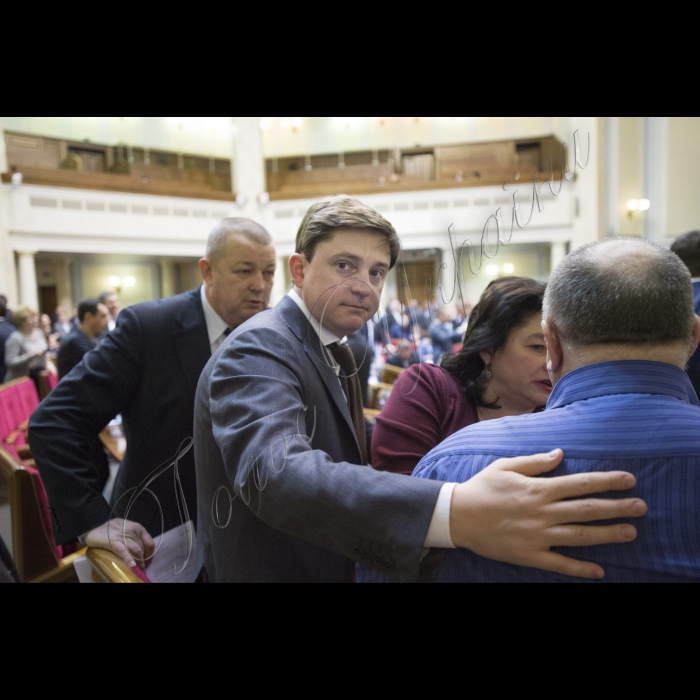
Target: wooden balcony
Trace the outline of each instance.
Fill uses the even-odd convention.
[[[9,182],[14,172],[21,173],[25,184],[203,199],[230,201],[235,200],[231,185],[231,163],[227,160],[130,147],[122,145],[112,146],[82,142],[76,142],[8,132],[5,136],[9,174],[3,175],[3,182]]]
[[[314,156],[306,159],[299,158],[271,159],[267,161],[267,176],[268,190],[272,200],[298,199],[343,194],[354,195],[499,186],[506,182],[515,185],[514,174],[519,172],[520,184],[531,183],[536,171],[541,182],[548,176],[550,161],[554,180],[561,180],[561,144],[555,136],[522,141],[517,140],[408,149],[392,152],[388,151]]]

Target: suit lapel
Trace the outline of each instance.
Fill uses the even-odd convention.
[[[358,453],[361,454],[347,400],[338,377],[327,359],[319,337],[308,320],[293,300],[286,296],[278,305],[275,310],[279,312],[287,325],[301,342],[307,355],[317,371],[325,386],[327,391],[341,414],[354,438]]]
[[[198,382],[202,372],[211,357],[211,351],[205,317],[202,307],[199,288],[188,295],[187,302],[183,304],[176,318],[177,327],[173,334],[173,339],[175,344],[183,375],[193,403],[195,399]]]

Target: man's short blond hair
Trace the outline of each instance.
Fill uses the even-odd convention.
[[[356,199],[345,195],[323,199],[309,209],[301,224],[296,241],[296,254],[302,254],[311,262],[317,246],[321,243],[332,239],[338,230],[345,229],[375,232],[385,238],[390,250],[392,268],[396,265],[401,253],[401,243],[395,228],[380,213]]]

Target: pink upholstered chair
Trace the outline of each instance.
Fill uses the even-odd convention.
[[[26,582],[45,581],[49,582],[77,581],[72,564],[74,547],[61,547],[56,545],[46,493],[38,471],[34,468],[26,438],[29,418],[40,403],[34,382],[29,379],[22,379],[0,386],[0,502],[9,503],[11,513],[13,554],[21,579]]]
[[[65,556],[63,548],[56,546],[46,494],[38,471],[24,463],[5,449],[0,448],[0,499],[9,501],[11,514],[13,555],[21,580],[26,583],[78,583],[73,564],[75,559],[86,554],[84,550]]]

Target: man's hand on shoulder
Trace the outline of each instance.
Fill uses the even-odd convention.
[[[85,539],[85,544],[89,547],[111,551],[119,557],[132,569],[138,567],[145,570],[153,555],[155,548],[155,543],[144,527],[137,523],[120,519],[114,519],[88,533]]]
[[[453,493],[450,527],[453,542],[456,547],[468,549],[481,556],[505,563],[544,570],[579,578],[602,579],[605,574],[601,567],[592,563],[577,561],[552,552],[552,547],[582,547],[614,543],[629,543],[637,538],[637,530],[629,524],[606,526],[588,526],[573,524],[644,516],[647,512],[647,505],[639,499],[616,500],[608,499],[565,500],[606,492],[631,490],[637,482],[633,475],[621,472],[581,474],[550,479],[532,478],[557,468],[564,457],[560,449],[548,455],[499,460],[467,483],[458,486]]]

